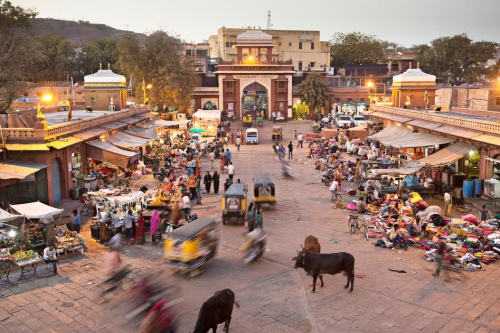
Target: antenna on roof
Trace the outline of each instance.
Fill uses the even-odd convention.
[[[267,29],[270,30],[272,29],[271,16],[271,12],[272,11],[268,10],[268,16],[267,25]]]

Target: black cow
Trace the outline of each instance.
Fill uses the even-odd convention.
[[[213,333],[217,332],[217,327],[219,323],[225,323],[224,329],[227,333],[228,331],[234,304],[238,307],[240,306],[235,300],[234,292],[230,289],[225,289],[220,291],[215,292],[214,296],[210,297],[207,301],[204,302],[200,310],[196,325],[193,333],[207,333],[211,328]]]
[[[351,286],[349,292],[352,292],[354,280],[354,265],[355,259],[351,254],[344,252],[339,253],[325,254],[314,253],[306,254],[298,253],[297,257],[291,259],[297,262],[294,267],[296,269],[300,267],[304,269],[308,274],[313,276],[313,288],[311,292],[315,293],[316,282],[319,275],[322,288],[324,285],[321,274],[329,274],[334,275],[343,272],[347,277],[347,285],[343,288],[348,288],[350,282]]]

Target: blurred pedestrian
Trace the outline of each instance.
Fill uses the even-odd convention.
[[[217,196],[219,190],[219,186],[220,176],[218,172],[216,171],[214,171],[212,178],[214,186],[214,192]]]
[[[152,238],[152,243],[155,244],[156,244],[156,235],[155,235],[158,230],[160,223],[161,220],[159,212],[157,210],[153,210],[153,212],[150,221],[150,234]]]
[[[207,194],[210,194],[212,178],[209,172],[210,171],[207,171],[204,177],[204,183]]]
[[[73,213],[73,219],[74,229],[79,235],[80,231],[81,223],[80,215],[78,213],[77,209],[74,209],[72,213]]]

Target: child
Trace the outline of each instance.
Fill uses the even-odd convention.
[[[482,205],[481,216],[481,221],[486,221],[488,213],[488,211],[485,206],[486,205]]]

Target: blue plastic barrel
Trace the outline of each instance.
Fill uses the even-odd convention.
[[[484,180],[482,179],[475,179],[474,182],[474,195],[481,196],[483,192],[484,184]]]
[[[473,180],[467,179],[463,181],[463,194],[465,198],[470,198],[473,196],[474,184]]]

